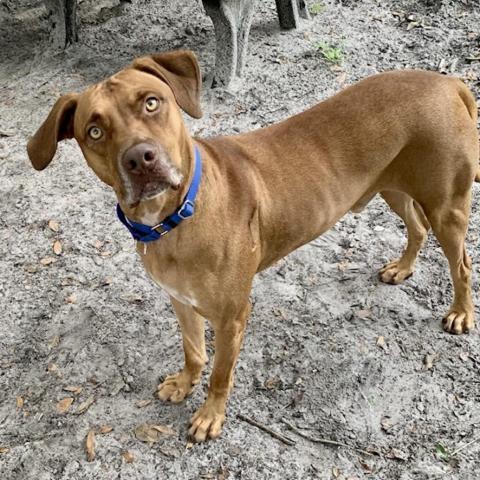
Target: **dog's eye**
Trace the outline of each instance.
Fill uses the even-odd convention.
[[[93,139],[96,140],[100,139],[101,138],[103,134],[102,130],[98,127],[94,126],[92,126],[88,131],[89,136]]]
[[[157,109],[159,105],[159,101],[157,98],[153,97],[148,97],[145,103],[145,107],[148,112],[152,112],[156,110]]]

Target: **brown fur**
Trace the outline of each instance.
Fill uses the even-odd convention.
[[[185,368],[159,385],[158,396],[163,400],[182,401],[197,383],[207,360],[204,337],[204,320],[208,318],[215,332],[215,357],[207,400],[191,420],[190,435],[197,441],[218,437],[224,420],[225,405],[233,382],[233,373],[250,311],[249,296],[254,274],[323,233],[351,209],[361,210],[377,192],[406,223],[409,241],[402,257],[386,265],[379,273],[384,282],[399,283],[412,274],[415,260],[430,228],[434,231],[449,261],[455,292],[453,303],[444,320],[444,329],[453,333],[467,332],[475,325],[470,283],[471,265],[464,244],[470,209],[472,181],[480,178],[475,99],[460,80],[418,70],[391,72],[370,77],[300,114],[272,126],[241,135],[208,139],[192,139],[186,131],[179,108],[199,117],[200,72],[193,53],[181,51],[138,59],[132,66],[79,94],[70,94],[58,100],[44,124],[29,142],[28,152],[35,169],[47,167],[61,139],[75,136],[87,161],[101,179],[112,186],[125,213],[130,219],[154,225],[174,210],[180,203],[192,178],[194,142],[199,146],[203,160],[203,175],[194,215],[159,241],[137,247],[145,267],[154,280],[169,292],[182,329],[185,358]],[[133,206],[126,201],[125,177],[119,170],[119,158],[126,149],[146,139],[161,147],[183,175],[182,187]],[[154,115],[146,115],[141,106],[147,91],[162,99],[161,109]],[[106,131],[103,140],[94,143],[86,133],[92,122]]]

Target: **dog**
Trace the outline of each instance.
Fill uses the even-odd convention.
[[[204,335],[205,318],[209,320],[215,332],[215,354],[207,398],[190,420],[189,435],[198,442],[219,437],[225,418],[225,409],[250,310],[249,298],[254,275],[331,228],[347,211],[361,211],[378,192],[405,223],[409,240],[402,256],[381,268],[380,280],[397,285],[413,274],[415,260],[431,227],[449,262],[454,288],[453,304],[442,322],[446,332],[461,334],[474,328],[474,309],[471,290],[471,263],[464,246],[471,204],[472,181],[480,181],[478,132],[476,127],[477,107],[473,95],[460,80],[425,71],[394,71],[371,76],[302,113],[274,125],[243,134],[205,139],[190,137],[184,124],[181,109],[195,119],[201,117],[201,74],[195,55],[189,51],[173,51],[137,58],[132,65],[79,94],[71,92],[59,98],[43,123],[27,144],[28,155],[34,168],[41,171],[50,163],[61,140],[75,137],[87,162],[101,180],[113,188],[117,196],[119,217],[137,240],[137,250],[147,272],[159,286],[168,291],[182,331],[185,367],[158,386],[158,398],[181,403],[198,382],[207,360]]]

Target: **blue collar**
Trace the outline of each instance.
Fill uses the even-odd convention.
[[[132,221],[126,217],[119,204],[117,202],[117,214],[119,219],[130,232],[135,240],[145,243],[156,241],[176,227],[184,220],[194,214],[195,206],[195,199],[200,185],[202,170],[202,166],[201,155],[196,145],[195,148],[195,164],[193,178],[184,200],[179,208],[172,214],[167,217],[161,222],[153,227]]]

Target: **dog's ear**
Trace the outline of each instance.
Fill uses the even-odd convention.
[[[192,51],[184,50],[177,50],[139,58],[134,61],[133,68],[154,75],[167,83],[171,89],[180,108],[194,118],[200,118],[202,114],[200,102],[201,82],[201,78],[200,69],[195,55]]]
[[[73,120],[77,104],[78,94],[73,93],[69,93],[58,99],[46,119],[34,135],[29,140],[27,146],[28,155],[33,166],[37,170],[42,170],[48,166],[55,154],[58,142],[67,138],[73,138]]]

